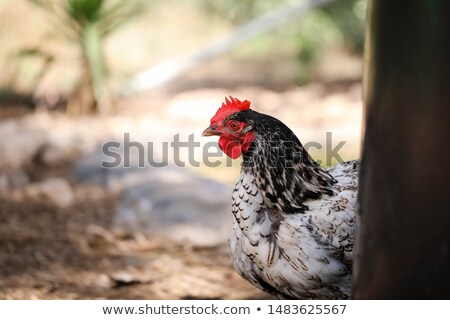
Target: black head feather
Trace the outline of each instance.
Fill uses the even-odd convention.
[[[310,156],[294,133],[283,123],[274,117],[251,110],[247,110],[232,114],[229,118],[248,123],[256,134],[255,140],[247,151],[243,155],[242,170],[253,175],[264,197],[266,204],[272,208],[277,208],[286,213],[301,213],[309,208],[303,203],[309,199],[316,199],[324,195],[333,195],[332,186],[336,181],[326,170],[318,165]]]

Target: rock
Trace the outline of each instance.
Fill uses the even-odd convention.
[[[137,279],[131,274],[128,272],[124,271],[120,271],[110,276],[110,278],[112,281],[112,287],[116,288],[120,288],[120,287],[132,285],[142,283],[142,281]]]
[[[26,194],[31,197],[44,199],[59,207],[64,208],[69,206],[73,204],[75,197],[72,188],[66,180],[62,178],[50,178],[41,182],[29,184],[26,189]]]
[[[50,143],[45,145],[40,153],[40,158],[45,165],[50,166],[55,166],[61,164],[67,163],[74,159],[80,154],[80,150],[78,149],[76,144],[62,144]]]
[[[78,160],[73,174],[84,183],[98,184],[109,190],[120,191],[122,192],[113,222],[114,227],[133,233],[138,232],[153,236],[161,236],[174,241],[199,246],[214,246],[226,242],[231,226],[231,220],[229,215],[232,187],[197,175],[184,168],[179,168],[171,166],[160,168],[147,167],[143,168],[120,168],[98,170],[101,162],[101,153],[97,153],[97,157],[91,153],[89,160],[82,158]]]
[[[135,231],[140,231],[147,234],[164,236],[174,241],[201,246],[214,246],[221,243],[226,242],[230,227],[229,213],[231,188],[215,181],[199,177],[186,170],[169,167],[164,168],[153,168],[139,169],[122,177],[122,182],[124,186],[124,191],[118,207],[114,222],[117,227]]]
[[[108,275],[104,274],[100,274],[96,280],[97,287],[98,286],[102,288],[109,288],[113,287],[113,283],[111,278]]]
[[[190,245],[203,246],[213,246],[226,242],[231,226],[230,212],[232,187],[213,180],[200,177],[186,168],[182,168],[171,165],[159,168],[149,166],[142,168],[136,167],[136,157],[130,156],[132,168],[125,168],[121,165],[115,168],[102,168],[100,164],[105,159],[100,149],[96,149],[76,160],[73,166],[73,175],[79,182],[99,185],[103,188],[121,195],[113,222],[114,227],[131,233],[140,232],[146,235],[161,236],[174,241]]]
[[[42,131],[25,127],[20,122],[13,120],[9,120],[0,123],[0,134],[1,138],[0,143],[0,168],[12,169],[17,170],[22,168],[27,164],[31,162],[33,158],[41,148],[45,140],[45,135]]]

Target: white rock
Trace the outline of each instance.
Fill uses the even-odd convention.
[[[46,165],[50,166],[54,166],[59,164],[68,162],[73,159],[77,157],[80,153],[80,151],[75,144],[71,145],[65,145],[47,144],[43,149],[41,155],[41,159]]]
[[[200,246],[213,246],[226,242],[230,226],[229,214],[231,187],[207,179],[201,178],[187,171],[170,167],[164,168],[150,168],[131,171],[122,176],[124,187],[124,192],[119,203],[114,221],[116,227],[142,232],[154,235],[162,235],[177,242],[188,243]]]
[[[0,168],[17,169],[23,168],[27,164],[31,162],[33,158],[42,146],[45,140],[45,134],[41,131],[23,127],[19,122],[13,120],[9,120],[0,123],[0,135],[2,138],[0,141]]]
[[[64,208],[70,206],[74,201],[74,194],[72,188],[66,180],[62,178],[50,178],[40,182],[31,184],[27,187],[26,191],[27,195],[36,198],[42,198],[47,200],[59,207]]]

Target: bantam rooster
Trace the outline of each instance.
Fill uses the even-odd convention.
[[[240,275],[257,287],[281,298],[318,299],[345,299],[351,296],[352,262],[356,205],[358,161],[351,161],[326,169],[319,166],[309,155],[293,132],[276,118],[251,110],[249,101],[243,101],[230,97],[222,105],[211,120],[209,127],[203,132],[203,136],[220,135],[218,144],[227,156],[235,159],[242,155],[243,159],[240,177],[235,186],[232,197],[233,228],[229,239],[233,265]]]

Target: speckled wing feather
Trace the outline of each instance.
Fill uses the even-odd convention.
[[[351,266],[356,206],[357,178],[358,162],[352,161],[347,163],[337,165],[329,169],[328,173],[335,179],[331,194],[325,194],[316,199],[311,199],[304,202],[306,211],[297,213],[286,213],[269,203],[261,189],[256,171],[243,170],[233,192],[232,212],[234,217],[233,229],[229,238],[234,267],[246,279],[261,289],[284,298],[294,298],[309,299],[313,298],[332,299],[347,299],[351,293]]]

